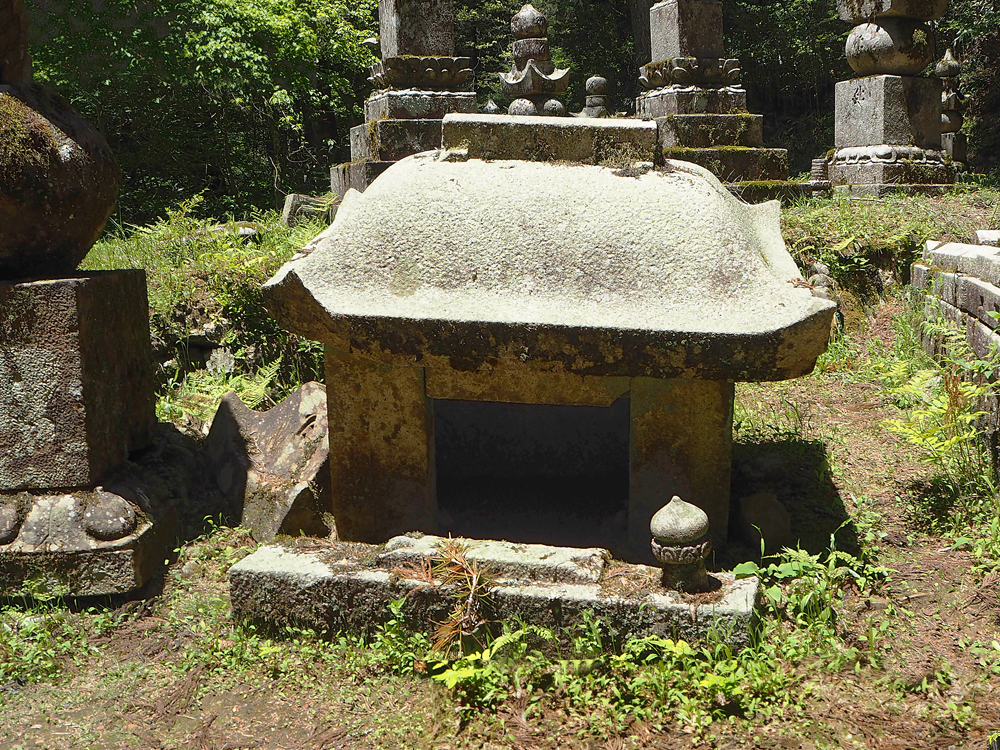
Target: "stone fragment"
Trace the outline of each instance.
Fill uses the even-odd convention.
[[[60,97],[33,84],[0,85],[0,226],[0,279],[21,279],[43,276],[51,277],[72,272],[98,237],[114,206],[120,178],[117,165],[104,138]]]
[[[788,512],[773,492],[759,492],[740,499],[738,503],[738,521],[742,536],[753,544],[758,546],[762,535],[768,551],[776,551],[795,542],[791,529],[791,522]]]
[[[129,453],[149,445],[154,416],[153,382],[144,271],[94,272],[67,279],[0,285],[0,492],[22,489],[90,487],[97,483],[104,473],[127,458]]]
[[[451,56],[454,52],[454,16],[452,0],[379,0],[380,44],[383,58],[407,56]]]
[[[719,0],[666,0],[652,6],[650,10],[651,44],[651,58],[653,62],[679,57],[696,58],[722,58],[724,53],[722,4]]]
[[[329,223],[331,214],[334,210],[331,205],[330,200],[317,197],[291,193],[286,196],[283,208],[281,220],[284,225],[294,228],[301,220],[319,218]]]
[[[912,146],[933,150],[939,149],[941,129],[940,114],[941,83],[937,79],[888,76],[869,76],[869,77],[839,82],[836,86],[835,146],[839,148],[890,145]],[[908,153],[896,158],[913,159]]]
[[[585,108],[579,113],[573,113],[577,117],[610,117],[612,113],[608,107],[608,80],[599,76],[593,76],[587,80],[585,85],[587,95]]]
[[[277,534],[294,535],[326,536],[331,532],[324,515],[332,512],[329,478],[329,446],[326,390],[321,383],[312,382],[303,385],[279,404],[264,413],[248,409],[233,391],[223,397],[204,445],[204,450],[212,473],[229,506],[257,541],[271,541]]]
[[[705,560],[712,548],[709,536],[709,523],[707,513],[675,496],[654,515],[650,523],[652,553],[663,570],[661,582],[666,589],[692,593],[710,591],[717,582],[706,574]]]
[[[1000,245],[1000,230],[976,230],[973,239],[973,243],[978,245],[995,246]]]

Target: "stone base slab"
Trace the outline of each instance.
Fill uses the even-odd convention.
[[[639,95],[636,100],[636,118],[651,119],[673,115],[698,114],[747,114],[746,92],[743,88],[730,87],[711,89],[672,86]]]
[[[331,170],[331,192],[342,198],[350,189],[362,192],[383,172],[395,162],[389,161],[356,161],[333,166]]]
[[[835,163],[830,165],[830,180],[835,189],[841,186],[849,186],[852,194],[882,195],[894,192],[918,192],[924,194],[938,194],[943,190],[952,187],[955,177],[954,165],[937,162],[913,162],[905,160],[896,162],[879,162]]]
[[[711,148],[663,148],[663,158],[692,162],[709,170],[724,182],[762,181],[786,181],[788,176],[788,162],[787,151],[783,149],[731,147]]]
[[[759,147],[763,145],[763,115],[742,114],[728,115],[691,114],[687,115],[674,115],[656,118],[660,147],[665,148],[681,147],[694,148],[707,148],[723,146]]]
[[[584,550],[458,539],[460,545],[468,545],[481,567],[495,571],[495,585],[490,591],[493,620],[513,623],[520,621],[557,630],[584,623],[583,613],[588,611],[615,630],[621,638],[656,635],[698,642],[714,631],[735,649],[747,645],[756,619],[755,609],[760,585],[755,577],[737,580],[727,573],[712,574],[720,586],[714,593],[689,596],[666,590],[659,585],[661,570],[641,565],[615,565],[613,572],[605,563],[611,557],[601,550]],[[410,629],[430,632],[452,612],[454,599],[427,579],[425,572],[443,539],[427,536],[417,540],[395,539],[381,546],[309,540],[309,544],[262,547],[229,570],[230,592],[234,618],[279,626],[290,623],[357,634],[371,634],[389,618],[388,604],[404,598],[403,620]],[[553,569],[583,572],[584,583],[575,575],[554,581]],[[400,549],[409,550],[409,558],[399,558]]]
[[[440,119],[399,119],[397,120],[377,120],[351,128],[350,135],[352,160],[389,161],[396,161],[417,153],[441,148],[442,123]]]
[[[882,145],[880,144],[911,146],[936,150],[941,149],[941,96],[942,84],[940,79],[890,75],[876,75],[836,83],[835,95],[835,148]]]
[[[514,159],[530,161],[569,161],[590,164],[620,163],[623,168],[637,161],[655,162],[656,158],[657,128],[655,123],[615,118],[571,118],[565,117],[451,114],[444,118],[442,143],[446,150],[461,150],[471,159]]]
[[[134,451],[149,445],[154,421],[154,386],[148,323],[148,309],[144,270],[87,273],[69,278],[18,283],[0,283],[0,491],[40,488],[92,487],[104,473]]]
[[[465,113],[476,113],[476,96],[474,92],[451,92],[408,90],[401,91],[391,90],[376,92],[365,101],[365,119],[369,122],[386,119],[442,119],[446,114],[458,112]]]

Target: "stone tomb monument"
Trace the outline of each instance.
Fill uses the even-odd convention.
[[[740,71],[739,60],[725,57],[721,0],[665,0],[650,8],[651,62],[640,69],[640,82],[646,90],[636,100],[636,117],[654,119],[658,125],[660,142],[665,158],[691,161],[707,168],[725,182],[764,181],[786,181],[788,176],[787,150],[763,148],[762,115],[749,114],[746,103],[746,92],[739,84]]]
[[[32,579],[41,587],[77,595],[112,594],[139,588],[160,563],[174,538],[173,519],[158,492],[138,479],[127,465],[129,454],[152,444],[155,419],[145,278],[143,270],[84,273],[73,272],[98,236],[114,205],[119,181],[118,169],[103,137],[60,98],[31,83],[23,2],[6,0],[0,6],[0,122],[0,560],[0,593],[16,593]]]
[[[371,80],[377,89],[365,102],[365,124],[350,129],[351,162],[333,167],[331,171],[331,190],[342,197],[349,188],[362,191],[394,161],[418,152],[439,147],[441,140],[441,120],[446,113],[476,111],[475,93],[470,90],[470,59],[454,56],[454,14],[451,0],[379,0],[381,60],[371,67]]]
[[[628,524],[632,560],[650,560],[650,517],[677,494],[706,511],[716,547],[727,544],[733,381],[790,379],[809,372],[825,346],[835,305],[792,283],[799,274],[780,237],[777,202],[752,207],[735,199],[706,169],[680,161],[653,168],[657,147],[651,123],[602,119],[452,115],[445,121],[445,150],[417,155],[398,162],[364,194],[348,193],[333,225],[318,238],[311,253],[292,260],[264,287],[268,308],[291,331],[325,343],[334,516],[341,540],[379,543],[410,530],[434,533],[438,525],[435,460],[435,403],[455,399],[513,403],[607,406],[629,397]],[[622,139],[643,160],[631,167],[512,160],[511,141],[576,152],[584,138],[557,139],[556,131],[589,129],[595,153]],[[538,158],[539,148],[525,148],[524,158]]]
[[[876,195],[896,191],[936,192],[954,182],[955,171],[950,158],[942,150],[942,80],[917,76],[934,58],[933,32],[926,22],[940,18],[947,8],[947,0],[837,0],[840,19],[857,24],[848,37],[845,48],[849,64],[861,77],[836,84],[835,150],[829,165],[829,178],[835,189],[855,193]]]

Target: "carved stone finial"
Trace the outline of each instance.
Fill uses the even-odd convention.
[[[607,106],[608,102],[607,91],[608,93],[608,80],[600,76],[591,76],[586,83],[586,106],[580,113],[574,113],[574,117],[611,117],[611,112]]]
[[[547,22],[544,16],[528,3],[511,19],[511,27],[515,40],[513,46],[513,66],[509,74],[499,73],[503,94],[513,99],[507,113],[513,115],[565,115],[565,107],[554,95],[564,93],[568,86],[569,69],[556,69],[552,62],[547,37]]]
[[[490,95],[486,104],[481,111],[485,114],[500,114],[502,110],[496,103]]]
[[[948,48],[943,58],[935,67],[935,73],[943,81],[942,98],[941,128],[943,146],[955,161],[965,161],[966,156],[964,142],[956,151],[954,134],[958,134],[964,121],[963,113],[968,98],[958,90],[958,77],[962,71],[962,65],[953,55],[952,50]]]
[[[962,68],[961,64],[954,56],[951,48],[949,47],[941,61],[939,61],[935,67],[935,72],[938,77],[946,79],[957,77],[961,72]]]
[[[711,551],[708,516],[703,510],[675,496],[655,514],[650,523],[650,531],[652,535],[651,548],[654,556],[663,566],[662,584],[667,588],[691,593],[705,591],[710,588],[704,560]]]

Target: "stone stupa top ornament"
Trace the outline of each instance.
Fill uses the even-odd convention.
[[[651,518],[650,531],[652,536],[651,547],[654,556],[663,568],[662,584],[669,589],[692,593],[709,590],[710,583],[705,566],[705,559],[712,550],[708,515],[700,508],[687,502],[675,496]]]
[[[42,276],[52,277],[72,272],[98,237],[111,213],[117,194],[120,175],[112,153],[102,135],[60,97],[31,82],[31,66],[27,48],[27,24],[23,0],[0,0],[0,226],[0,279],[14,280]]]
[[[574,117],[610,117],[611,113],[607,106],[608,102],[608,81],[602,76],[592,76],[586,82],[586,106],[580,113],[574,113]]]
[[[943,58],[935,65],[935,74],[943,80],[942,101],[942,133],[957,133],[961,128],[964,120],[963,113],[966,106],[967,98],[958,89],[958,78],[962,71],[962,65],[953,55],[951,48],[948,48]]]
[[[513,66],[508,74],[499,74],[503,95],[513,99],[508,109],[509,115],[545,115],[560,116],[565,114],[565,107],[555,96],[568,90],[569,69],[557,69],[552,62],[547,37],[547,21],[544,15],[527,3],[511,19],[511,29],[515,39],[512,50],[513,56]]]

